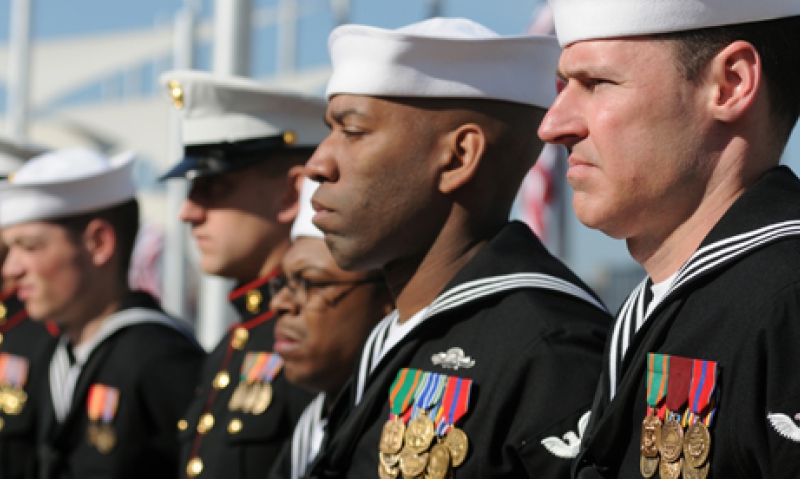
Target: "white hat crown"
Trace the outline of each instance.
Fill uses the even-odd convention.
[[[282,135],[289,131],[293,136],[293,146],[315,147],[329,134],[323,120],[327,104],[323,98],[302,93],[271,88],[251,79],[190,70],[177,70],[164,73],[160,79],[165,95],[182,113],[182,138],[184,145],[200,145],[235,142]]]
[[[33,158],[10,176],[9,180],[0,184],[0,226],[5,227],[14,224],[65,217],[106,208],[135,198],[135,188],[132,176],[135,154],[128,152],[109,158],[91,150],[79,149],[69,149],[50,152]]]
[[[553,10],[559,43],[564,46],[584,40],[646,35],[694,30],[712,27],[757,22],[800,15],[800,1],[796,0],[548,0]]]
[[[501,36],[481,25],[466,19],[454,18],[434,18],[395,30],[389,30],[360,25],[343,25],[333,30],[328,41],[333,70],[326,92],[328,98],[338,94],[398,97],[463,98],[498,100],[549,108],[555,97],[555,75],[560,49],[554,36]]]

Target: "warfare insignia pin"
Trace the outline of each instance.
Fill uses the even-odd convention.
[[[471,368],[475,365],[475,361],[470,357],[465,355],[463,349],[456,347],[449,349],[445,352],[434,354],[431,358],[433,364],[440,366],[446,369],[450,369],[457,370],[461,368]]]

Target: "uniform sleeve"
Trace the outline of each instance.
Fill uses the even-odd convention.
[[[781,292],[762,317],[767,326],[763,336],[753,345],[761,359],[761,372],[755,375],[753,389],[767,392],[765,398],[754,398],[753,413],[763,415],[756,424],[761,430],[757,437],[764,441],[745,441],[749,446],[750,457],[743,457],[744,467],[749,469],[747,462],[752,458],[756,460],[762,477],[785,479],[800,477],[800,284],[794,285]],[[738,391],[727,390],[722,393],[739,395]],[[764,380],[766,388],[761,384],[757,383]]]
[[[513,449],[529,478],[569,478],[573,461],[579,451],[581,439],[589,421],[591,408],[601,371],[601,360],[604,341],[602,334],[592,334],[591,330],[567,331],[561,330],[554,333],[539,343],[532,346],[530,361],[521,378],[525,385],[514,417],[519,418],[511,430],[509,447]]]
[[[160,457],[166,468],[177,470],[179,459],[179,452],[177,423],[186,411],[194,395],[205,355],[205,353],[187,341],[171,348],[166,352],[150,359],[144,367],[138,386],[139,392],[147,416],[141,419],[149,422],[148,426],[152,431],[151,435],[154,439],[151,445],[154,456]]]

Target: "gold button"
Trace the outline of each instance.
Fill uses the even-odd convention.
[[[4,338],[2,334],[0,334],[0,344],[2,344]]]
[[[178,109],[181,109],[183,106],[183,91],[180,83],[174,80],[170,80],[168,84],[170,95],[173,101],[174,106]]]
[[[225,371],[219,371],[215,377],[212,384],[215,389],[223,389],[228,386],[230,382],[230,378],[229,374]]]
[[[182,419],[178,421],[177,426],[180,431],[185,431],[188,427],[188,422],[184,419]]]
[[[4,420],[1,416],[0,418],[0,430],[2,430],[4,426]]]
[[[196,477],[201,473],[203,469],[203,465],[202,460],[198,457],[194,457],[188,462],[186,470],[188,477]]]
[[[6,323],[5,322],[7,314],[7,308],[4,303],[0,302],[0,324]]]
[[[283,139],[286,144],[289,145],[296,143],[297,139],[297,135],[294,131],[288,130],[283,134]]]
[[[263,300],[262,293],[258,290],[252,290],[247,293],[246,302],[246,308],[250,313],[255,314],[259,313],[261,304]]]
[[[231,434],[235,434],[239,433],[242,429],[243,425],[241,420],[237,419],[234,419],[229,423],[228,428],[228,432]]]
[[[247,329],[241,327],[234,329],[231,345],[232,343],[233,348],[239,350],[243,349],[246,344],[249,337],[249,333]]]
[[[209,412],[200,417],[197,428],[198,433],[202,434],[206,433],[213,428],[215,422],[214,418]]]

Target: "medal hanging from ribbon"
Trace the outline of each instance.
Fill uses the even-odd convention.
[[[390,418],[384,427],[380,445],[379,478],[397,478],[402,471],[403,477],[426,477],[432,479],[445,479],[453,468],[461,464],[466,456],[467,446],[466,435],[452,426],[467,412],[472,381],[440,374],[407,369],[402,369],[390,389]],[[438,435],[439,441],[433,442]]]
[[[659,466],[660,475],[662,479],[679,479],[683,468],[682,452],[684,431],[681,422],[683,409],[688,401],[690,387],[692,375],[692,359],[670,356],[666,403],[666,419],[661,431],[660,449],[661,459]]]
[[[684,417],[683,425],[687,427],[683,443],[683,452],[685,460],[684,473],[684,478],[701,477],[706,477],[709,469],[708,457],[711,441],[709,429],[714,413],[713,401],[716,390],[717,376],[717,363],[712,361],[692,360],[692,379],[689,394],[689,404]]]
[[[259,352],[248,352],[245,356],[241,369],[239,383],[233,393],[229,402],[229,410],[234,411],[238,410],[256,415],[262,414],[269,406],[273,397],[272,382],[279,373],[283,364],[282,358],[275,353]]]
[[[117,412],[120,394],[118,389],[113,387],[100,384],[95,384],[90,387],[87,402],[87,411],[90,422],[87,432],[87,438],[90,444],[94,445],[101,453],[108,454],[113,448],[116,441],[116,434],[112,422]]]
[[[661,354],[649,353],[648,358],[647,385],[647,402],[648,408],[647,415],[643,421],[640,448],[641,452],[640,467],[642,475],[646,478],[652,477],[658,469],[661,432],[665,411],[664,400],[666,396],[669,376],[669,357]]]
[[[27,395],[24,389],[27,379],[29,367],[29,360],[26,358],[6,353],[0,353],[0,407],[6,414],[13,415],[19,414],[22,410],[27,400]]]

